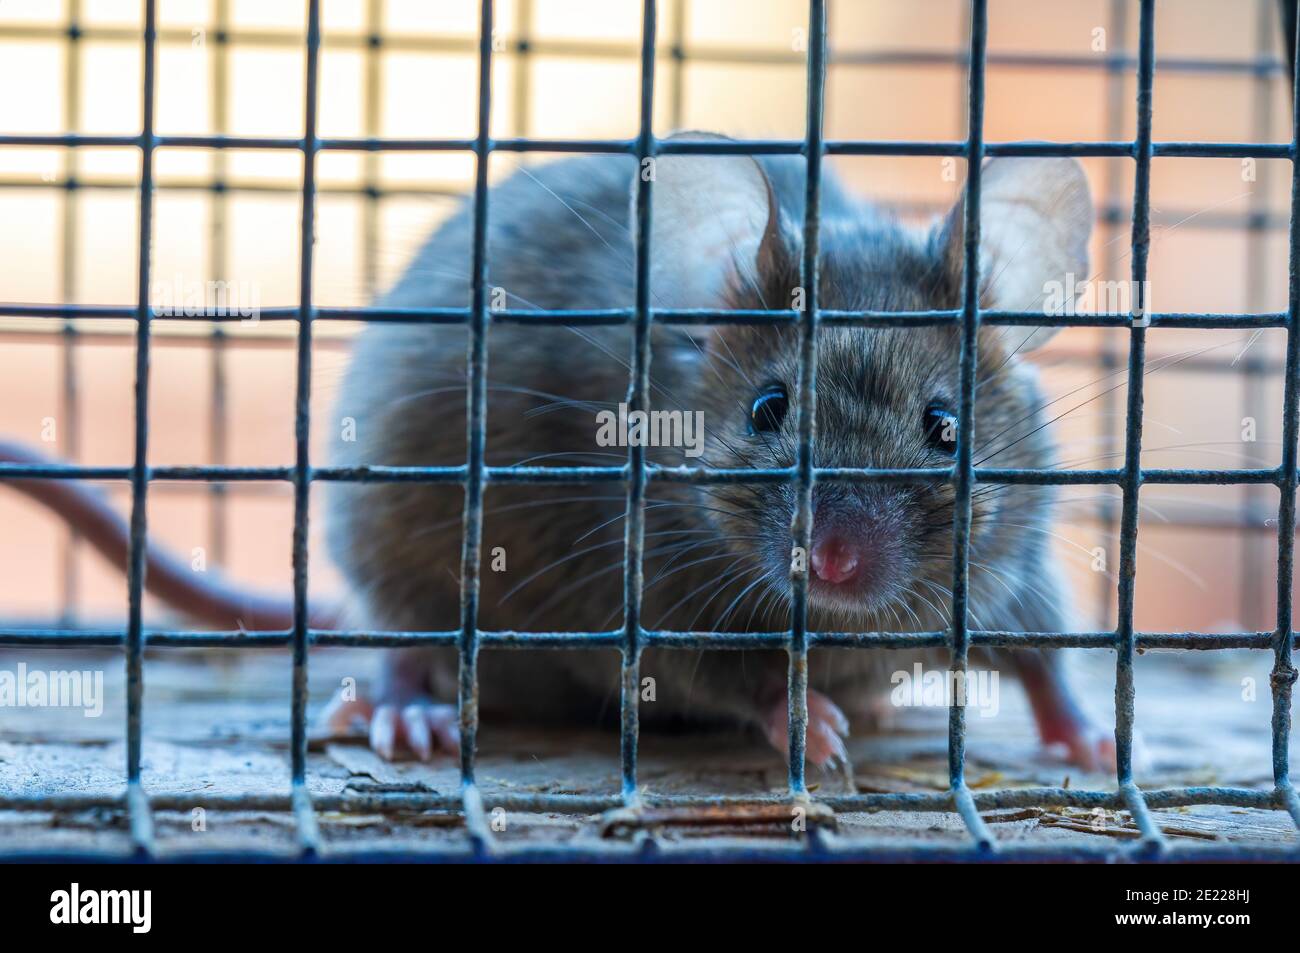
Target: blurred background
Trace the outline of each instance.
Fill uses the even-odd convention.
[[[139,150],[1,147],[0,160],[0,302],[134,305]],[[325,137],[471,137],[475,126],[477,0],[324,0],[319,133]],[[1152,180],[1151,300],[1158,311],[1266,312],[1286,309],[1289,163],[1226,159],[1155,159]],[[1132,139],[1137,5],[1129,0],[991,0],[985,139],[1122,140]],[[222,279],[255,296],[261,307],[296,304],[302,160],[296,151],[167,149],[157,151],[154,280],[184,285]],[[151,464],[289,465],[293,462],[294,322],[216,325],[193,320],[155,322],[150,419]],[[802,0],[661,0],[655,130],[706,129],[741,137],[803,137],[807,3]],[[492,132],[495,136],[629,138],[636,132],[640,0],[498,0]],[[1143,631],[1270,629],[1274,623],[1277,491],[1272,487],[1146,487],[1142,493],[1136,620]],[[161,134],[302,135],[305,2],[160,0],[156,130]],[[965,136],[967,13],[963,0],[831,0],[826,135],[835,139],[957,140]],[[135,0],[3,0],[0,12],[0,133],[137,135],[141,121],[141,4]],[[1280,462],[1283,331],[1149,331],[1144,465],[1156,467],[1266,467]],[[1290,142],[1290,99],[1275,0],[1161,0],[1156,5],[1155,140]],[[29,320],[0,316],[0,432],[77,463],[124,466],[132,459],[133,322]],[[397,278],[422,238],[452,210],[474,174],[469,153],[321,153],[315,291],[319,305],[360,306]],[[156,484],[148,491],[150,533],[185,555],[202,548],[208,564],[258,587],[290,592],[292,493],[288,483]],[[46,513],[0,485],[0,620],[82,625],[119,622],[125,615],[126,582]],[[1034,357],[1053,396],[1063,467],[1122,466],[1126,330],[1068,329]],[[1062,506],[1053,542],[1071,570],[1083,627],[1114,625],[1119,488],[1077,487]],[[922,224],[955,202],[966,171],[937,157],[828,159],[853,189]],[[1129,159],[1085,159],[1100,217],[1092,249],[1096,278],[1127,279],[1133,164]],[[313,460],[325,460],[327,418],[356,326],[324,321],[315,327]],[[311,591],[327,595],[341,585],[321,544],[318,493],[312,519]],[[493,155],[492,179],[549,156]],[[125,515],[129,487],[103,485]]]

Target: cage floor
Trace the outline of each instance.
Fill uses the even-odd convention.
[[[289,659],[281,652],[151,650],[146,665],[143,782],[149,794],[193,795],[196,808],[211,795],[284,793],[288,785]],[[1146,789],[1190,784],[1270,788],[1268,673],[1269,652],[1153,653],[1137,658],[1137,720],[1148,762],[1136,778]],[[0,723],[0,795],[118,794],[124,763],[121,657],[108,651],[0,651],[0,669],[103,670],[105,711],[93,719],[74,709],[7,708]],[[618,791],[618,742],[615,732],[513,726],[485,717],[480,738],[479,781],[487,810],[500,792],[610,795]],[[652,794],[771,795],[784,790],[785,764],[760,740],[743,734],[663,735],[645,732],[641,743],[640,780]],[[849,771],[833,775],[809,769],[813,792],[942,792],[946,779],[946,709],[896,709],[890,726],[855,726]],[[968,779],[974,790],[1046,785],[1113,790],[1113,778],[1081,773],[1039,745],[1020,686],[1007,681],[996,718],[969,712]],[[382,761],[359,740],[312,737],[308,774],[312,794],[388,791],[458,791],[457,763],[452,755],[428,764]],[[270,811],[210,811],[199,826],[192,812],[160,812],[156,818],[158,850],[287,850],[295,846],[292,815]],[[104,809],[68,812],[0,812],[0,850],[127,849],[129,835],[124,812]],[[327,849],[416,847],[465,834],[442,813],[321,813],[321,835]],[[1153,812],[1170,839],[1278,845],[1298,842],[1294,827],[1284,812],[1200,805]],[[1058,807],[991,811],[984,815],[998,839],[1080,844],[1137,834],[1127,814]],[[960,844],[967,836],[955,813],[865,812],[838,815],[839,832],[901,842],[945,840]],[[498,838],[553,842],[600,835],[596,816],[510,813]],[[1074,652],[1071,674],[1092,714],[1104,717],[1112,698],[1113,654]],[[319,649],[312,654],[313,717],[338,681],[362,667],[355,652]],[[722,834],[788,838],[788,825],[667,830],[664,837],[706,837]]]

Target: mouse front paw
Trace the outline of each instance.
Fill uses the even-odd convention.
[[[811,689],[807,693],[807,712],[805,755],[806,761],[817,766],[825,766],[834,761],[847,762],[847,751],[844,740],[849,732],[849,721],[837,705],[824,695]],[[764,714],[763,726],[766,736],[773,746],[788,757],[789,753],[788,714],[788,698],[782,690],[779,701],[773,702]]]
[[[460,743],[458,711],[455,706],[436,702],[428,696],[417,696],[409,699],[374,702],[364,698],[344,700],[340,692],[333,698],[322,716],[322,722],[330,732],[344,733],[357,723],[367,726],[370,748],[386,760],[396,760],[407,753],[422,761],[430,761],[436,753],[458,752]]]
[[[1040,719],[1038,724],[1041,742],[1047,748],[1063,748],[1070,764],[1089,772],[1114,773],[1117,765],[1117,751],[1113,729],[1104,726],[1081,714],[1075,713],[1058,717]],[[1141,735],[1134,731],[1132,742],[1132,765],[1135,771],[1145,771],[1149,766],[1150,761]]]

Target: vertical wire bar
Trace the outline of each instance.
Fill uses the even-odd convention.
[[[1118,588],[1117,665],[1115,693],[1117,784],[1142,835],[1144,847],[1157,847],[1164,842],[1132,777],[1133,728],[1135,695],[1133,666],[1135,653],[1134,606],[1143,417],[1147,302],[1146,283],[1150,238],[1150,187],[1154,69],[1154,0],[1141,0],[1137,84],[1137,123],[1134,153],[1136,168],[1131,241],[1131,270],[1133,311],[1129,345],[1125,459],[1120,534],[1120,575]]]
[[[1297,460],[1297,436],[1300,431],[1300,269],[1300,105],[1300,69],[1293,69],[1293,124],[1291,145],[1292,183],[1289,240],[1289,284],[1286,361],[1283,408],[1283,440],[1279,491],[1277,582],[1277,615],[1273,643],[1275,659],[1270,678],[1273,700],[1272,723],[1272,759],[1274,780],[1279,797],[1296,824],[1300,826],[1300,801],[1289,777],[1289,749],[1292,695],[1298,672],[1292,662],[1293,642],[1293,586],[1296,520]],[[1300,41],[1292,45],[1293,56],[1300,56]],[[1294,27],[1300,32],[1300,21]]]
[[[132,505],[130,524],[128,579],[128,623],[125,642],[127,733],[126,756],[127,799],[133,847],[138,854],[148,854],[152,848],[152,820],[140,780],[141,772],[144,644],[142,618],[147,531],[149,392],[151,314],[149,293],[153,222],[154,155],[155,147],[156,0],[146,0],[143,45],[142,129],[140,138],[141,162],[136,317],[136,352],[134,394],[134,448],[131,475]]]
[[[969,98],[968,93],[970,65],[969,56],[965,56],[958,50],[954,50],[953,61],[958,67],[957,97],[955,101],[957,106],[956,123],[953,139],[960,137],[962,130],[968,127]],[[957,13],[956,36],[969,35],[971,24],[971,10],[969,5],[961,5]]]
[[[1266,595],[1265,543],[1252,532],[1253,520],[1262,503],[1263,486],[1247,484],[1240,488],[1240,524],[1243,537],[1238,579],[1238,610],[1241,628],[1249,630],[1263,628],[1261,607]],[[1249,197],[1245,269],[1246,273],[1246,311],[1258,314],[1267,304],[1265,293],[1271,264],[1267,252],[1267,220],[1271,201],[1269,163],[1256,161],[1256,179]],[[1275,37],[1274,26],[1276,12],[1273,0],[1256,0],[1255,74],[1252,85],[1251,141],[1264,142],[1272,135],[1273,75],[1265,66]],[[1256,349],[1248,349],[1242,359],[1242,415],[1257,413],[1265,399],[1264,384],[1265,362]]]
[[[532,109],[532,74],[534,62],[532,51],[532,34],[534,27],[534,13],[533,0],[516,0],[515,22],[516,28],[514,91],[514,124],[515,134],[519,139],[527,138],[531,131]]]
[[[458,706],[459,710],[461,782],[466,821],[475,851],[484,850],[490,839],[474,777],[479,718],[477,665],[479,648],[478,611],[482,533],[487,386],[487,273],[488,169],[491,146],[490,136],[493,0],[481,0],[480,19],[478,90],[478,122],[474,150],[476,160],[471,265],[471,308],[467,354],[467,453],[461,570],[461,629],[458,642]]]
[[[637,145],[638,167],[637,171],[635,261],[635,330],[630,364],[628,397],[629,413],[650,410],[651,318],[650,314],[651,198],[652,176],[646,174],[646,161],[653,162],[655,143],[653,133],[653,105],[657,0],[643,0],[641,55],[640,115]],[[646,485],[647,481],[645,448],[640,442],[628,441],[628,482],[625,525],[624,622],[621,692],[621,745],[622,795],[629,806],[637,805],[637,752],[639,732],[639,685]]]
[[[379,180],[380,152],[371,150],[365,153],[363,160],[364,201],[362,206],[363,224],[363,264],[362,285],[366,302],[374,302],[378,289],[378,237],[380,229],[380,195]],[[379,120],[382,98],[382,67],[381,59],[383,12],[382,0],[366,0],[366,22],[367,44],[364,59],[363,124],[365,137],[373,139],[380,135]]]
[[[813,517],[813,449],[816,432],[816,393],[819,267],[821,176],[824,147],[823,122],[826,65],[826,21],[825,0],[810,0],[809,12],[806,131],[804,145],[806,172],[804,243],[800,280],[805,305],[799,319],[800,353],[798,408],[798,449],[796,465],[796,505],[792,527],[792,541],[795,552],[803,556],[791,561],[791,622],[787,689],[788,705],[789,790],[792,798],[806,798],[805,755],[808,703],[807,576]]]
[[[76,253],[79,231],[79,205],[75,183],[79,166],[76,149],[65,149],[62,154],[62,171],[64,179],[62,206],[60,281],[62,300],[69,303],[75,299],[77,284]],[[61,427],[65,436],[64,448],[67,460],[74,463],[80,459],[80,404],[77,374],[77,327],[75,321],[67,320],[62,327],[62,368]],[[67,44],[64,83],[64,128],[70,132],[80,129],[81,110],[80,84],[83,48],[81,41],[82,0],[70,0],[67,27]],[[78,561],[81,535],[75,527],[68,527],[62,547],[63,580],[61,626],[75,627],[79,592]]]
[[[1122,112],[1126,71],[1123,62],[1128,43],[1128,0],[1111,0],[1107,44],[1107,81],[1106,136],[1109,141],[1118,141],[1124,136]],[[1122,258],[1119,242],[1121,221],[1110,213],[1119,206],[1121,177],[1118,171],[1119,159],[1107,160],[1104,185],[1105,211],[1102,217],[1103,235],[1104,275],[1109,280],[1119,272]],[[1109,559],[1109,544],[1117,535],[1119,512],[1112,495],[1103,492],[1098,502],[1097,519]],[[1101,396],[1102,412],[1098,419],[1099,436],[1108,441],[1112,436],[1114,421],[1120,417],[1119,391],[1107,386]],[[1097,573],[1097,593],[1099,604],[1095,622],[1098,628],[1105,626],[1110,616],[1110,608],[1116,597],[1114,580],[1109,572]],[[1118,373],[1120,362],[1116,338],[1107,330],[1102,330],[1099,354],[1100,372],[1108,380]]]
[[[968,615],[968,587],[972,489],[974,480],[973,447],[980,287],[979,258],[981,192],[984,139],[983,119],[984,114],[987,32],[987,0],[973,0],[970,9],[970,34],[967,143],[967,180],[963,222],[964,259],[959,378],[958,448],[954,470],[954,518],[951,671],[963,679],[967,670],[969,646]],[[960,699],[949,707],[949,733],[948,744],[949,780],[955,805],[967,827],[982,849],[992,848],[993,840],[979,815],[964,779],[965,735],[965,709]]]
[[[1285,62],[1289,77],[1294,84],[1295,72],[1297,20],[1297,0],[1277,0],[1277,3],[1286,53]]]
[[[215,466],[228,463],[228,409],[227,334],[222,322],[214,322],[212,329],[210,362],[212,377],[212,405],[210,411],[210,459]],[[220,281],[227,280],[228,259],[226,246],[229,197],[226,187],[228,164],[225,150],[212,150],[214,187],[209,198],[211,221],[209,256],[209,278]],[[229,59],[230,0],[215,0],[215,33],[210,76],[214,134],[225,135],[229,127],[227,86]],[[225,565],[227,557],[228,487],[224,482],[210,483],[209,538],[213,560],[219,565]]]
[[[671,44],[671,55],[673,62],[669,95],[670,101],[670,129],[677,130],[682,127],[684,114],[686,50],[686,19],[687,13],[686,0],[673,0],[673,30]]]
[[[291,704],[292,798],[300,845],[305,855],[316,853],[319,837],[305,786],[307,752],[308,648],[308,524],[311,474],[309,456],[312,355],[313,257],[315,238],[316,159],[319,146],[317,127],[320,32],[320,0],[309,0],[306,45],[302,197],[295,417],[294,517],[292,561],[293,567],[292,700]]]

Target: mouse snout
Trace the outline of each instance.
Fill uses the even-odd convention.
[[[889,499],[874,495],[829,493],[815,502],[809,565],[813,592],[838,604],[871,605],[888,598],[907,573],[908,561],[896,508]]]
[[[865,554],[858,542],[842,533],[834,532],[826,534],[814,543],[810,556],[810,560],[813,571],[818,578],[828,583],[837,584],[849,581],[857,576],[865,561]]]

